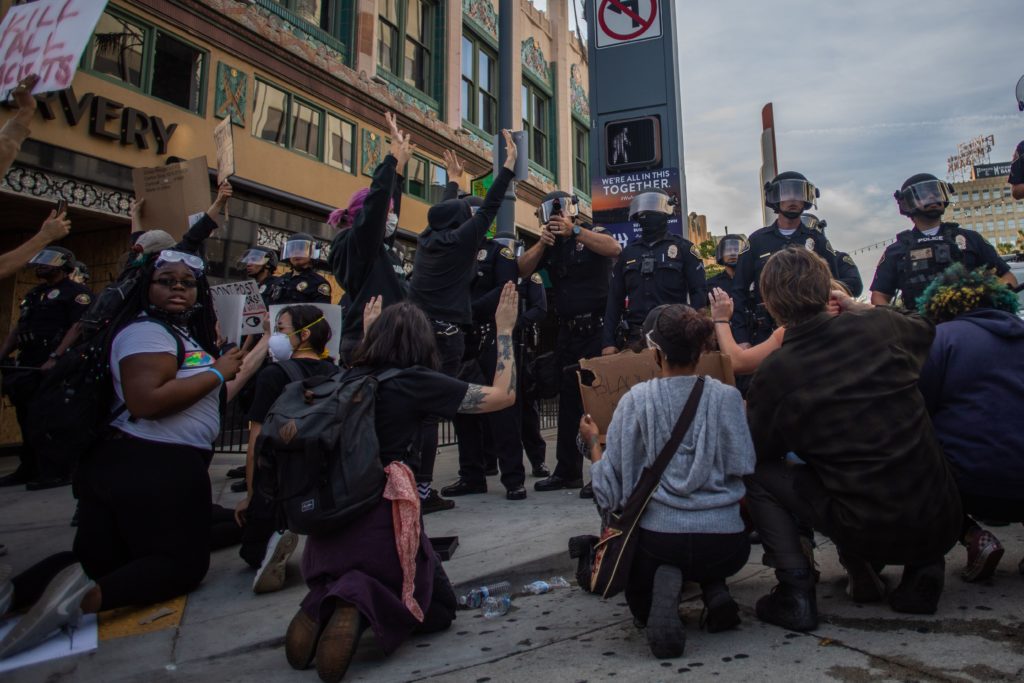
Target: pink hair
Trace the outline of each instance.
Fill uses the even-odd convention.
[[[369,188],[363,188],[354,193],[351,198],[348,207],[343,209],[335,209],[328,216],[327,223],[333,227],[340,229],[346,229],[352,226],[356,217],[362,209],[370,191]],[[389,204],[389,210],[393,209],[394,204],[393,199]]]

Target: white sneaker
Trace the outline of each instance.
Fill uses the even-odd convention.
[[[298,536],[293,532],[286,530],[282,532],[274,532],[268,543],[266,553],[253,581],[253,592],[259,594],[277,591],[283,588],[286,575],[286,565],[289,558],[297,546]]]
[[[52,579],[39,599],[32,607],[0,642],[0,660],[34,647],[45,640],[58,629],[76,626],[82,613],[81,606],[82,597],[96,584],[85,575],[80,564],[76,563],[64,569]]]

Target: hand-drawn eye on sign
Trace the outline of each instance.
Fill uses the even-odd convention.
[[[654,39],[662,35],[658,0],[596,0],[597,6],[598,29],[596,47],[601,48]]]

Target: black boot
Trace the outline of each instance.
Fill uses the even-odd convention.
[[[685,632],[678,611],[683,580],[682,574],[678,567],[667,565],[662,565],[657,568],[653,583],[651,608],[646,627],[647,640],[652,654],[659,659],[681,657],[685,648]]]
[[[914,614],[935,614],[944,585],[944,559],[941,558],[933,563],[913,566],[909,565],[905,566],[900,585],[889,595],[889,602],[892,609],[898,612]]]
[[[701,626],[711,633],[721,632],[738,626],[740,622],[739,607],[732,597],[724,581],[702,583],[702,599],[705,606],[701,619]]]
[[[780,583],[767,595],[758,600],[756,604],[756,615],[761,621],[774,624],[790,630],[799,631],[810,631],[818,626],[815,589],[813,577],[809,569],[802,570],[776,570],[776,575]]]

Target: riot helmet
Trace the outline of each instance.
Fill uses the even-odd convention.
[[[813,230],[817,230],[823,233],[827,225],[827,221],[823,219],[819,219],[816,215],[808,213],[801,214],[801,221],[806,228]]]
[[[281,259],[286,261],[293,258],[302,258],[311,259],[315,257],[316,251],[316,244],[311,235],[303,233],[297,233],[290,236],[283,247],[281,255]]]
[[[640,224],[642,236],[649,237],[659,235],[665,231],[669,218],[673,215],[676,202],[674,198],[661,191],[651,191],[638,194],[630,203],[629,214],[629,220]]]
[[[272,248],[257,245],[250,248],[244,252],[238,261],[239,265],[243,267],[251,265],[259,265],[267,268],[271,274],[277,267],[279,260],[276,252]]]
[[[932,174],[922,173],[910,177],[903,184],[900,190],[894,193],[901,214],[906,216],[923,215],[932,219],[939,219],[949,204],[953,190],[952,185],[939,179]],[[926,207],[941,205],[941,210],[936,209],[926,210]]]
[[[535,212],[538,217],[541,225],[547,225],[555,215],[561,215],[575,219],[579,212],[579,200],[578,196],[562,191],[557,191],[546,194]]]
[[[791,219],[799,217],[802,212],[816,206],[816,200],[820,195],[820,191],[799,172],[788,171],[779,174],[764,186],[765,204],[776,212]],[[803,209],[799,212],[782,212],[779,205],[788,201],[799,201],[803,203]]]
[[[735,267],[740,254],[749,249],[749,243],[744,235],[728,234],[721,238],[716,246],[715,255],[717,265]]]
[[[51,268],[58,268],[62,270],[66,273],[71,273],[74,269],[75,255],[68,249],[57,246],[48,246],[32,257],[28,263],[30,265],[34,265],[38,267]]]

